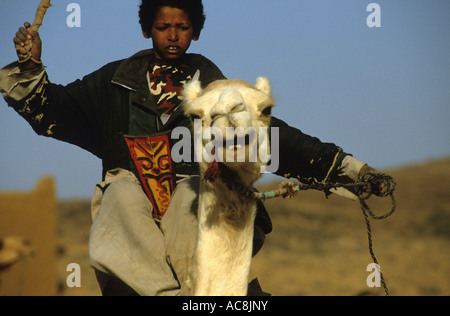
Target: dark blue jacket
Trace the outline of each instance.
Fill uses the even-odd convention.
[[[149,90],[146,75],[153,57],[153,50],[144,50],[127,59],[113,62],[90,74],[66,86],[52,84],[46,74],[31,95],[19,102],[7,100],[12,107],[29,122],[33,129],[40,135],[52,137],[78,146],[92,153],[103,161],[103,176],[109,169],[122,168],[133,171],[133,164],[127,147],[123,139],[123,135],[142,136],[168,131],[178,126],[191,127],[191,121],[179,110],[174,112],[168,122],[163,126],[158,115],[156,103]],[[306,135],[273,116],[271,126],[279,128],[280,146],[278,175],[299,178],[304,181],[314,180],[322,182],[334,178],[341,161],[346,155],[339,147],[330,143],[322,143],[319,139]],[[225,78],[219,68],[203,56],[195,54],[187,54],[184,63],[188,65],[194,74],[199,69],[203,87],[216,80]],[[198,174],[198,166],[194,163],[183,162],[175,165],[175,172],[183,174]]]

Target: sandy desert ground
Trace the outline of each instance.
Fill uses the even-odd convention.
[[[369,288],[365,282],[370,273],[365,269],[372,261],[368,250],[367,229],[358,203],[336,196],[326,199],[323,193],[314,191],[302,192],[293,199],[279,199],[267,201],[266,206],[272,218],[274,229],[267,237],[263,250],[254,258],[251,277],[258,277],[263,290],[277,296],[322,296],[383,295],[383,288]],[[396,196],[398,207],[393,216],[383,221],[371,221],[374,249],[389,289],[391,296],[446,296],[450,294],[450,158],[386,171],[395,177],[397,184]],[[91,221],[88,201],[60,201],[59,208],[58,274],[60,281],[60,294],[65,296],[100,295],[94,274],[88,263],[88,240]],[[82,288],[67,288],[66,283],[67,273],[65,269],[72,262],[80,264],[82,273]],[[380,214],[391,207],[388,199],[372,198],[368,204]],[[277,182],[258,188],[262,190],[276,188]]]

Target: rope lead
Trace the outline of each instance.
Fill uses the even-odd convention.
[[[253,199],[265,200],[278,197],[291,198],[298,194],[299,190],[307,190],[312,189],[322,191],[328,194],[330,189],[335,189],[341,187],[351,189],[357,193],[362,211],[365,219],[368,237],[369,252],[373,261],[378,267],[380,266],[373,250],[372,231],[369,216],[375,220],[383,220],[391,216],[396,211],[396,202],[394,197],[394,193],[396,185],[395,181],[390,176],[382,174],[375,174],[370,172],[361,176],[359,182],[347,184],[339,183],[323,183],[315,182],[308,184],[301,184],[295,185],[292,180],[283,182],[278,190],[270,191],[261,193],[257,192],[252,192]],[[392,207],[390,211],[380,216],[376,216],[366,203],[373,193],[381,197],[385,197],[390,196],[392,203]],[[389,296],[389,291],[380,267],[379,269],[380,279],[386,296]],[[385,184],[381,188],[381,183]]]

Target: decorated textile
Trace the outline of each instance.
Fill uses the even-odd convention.
[[[153,207],[154,211],[153,215],[156,221],[160,221],[164,215],[168,208],[175,184],[175,179],[170,152],[170,140],[168,134],[163,134],[159,135],[146,137],[124,137],[139,175],[139,177],[145,192],[149,199]]]

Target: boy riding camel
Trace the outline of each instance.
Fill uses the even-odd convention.
[[[103,180],[97,186],[92,202],[93,223],[89,243],[90,263],[95,270],[103,295],[178,295],[182,292],[186,262],[192,255],[193,249],[180,247],[173,243],[181,225],[192,218],[184,218],[185,210],[192,206],[181,201],[194,201],[197,193],[185,180],[199,175],[198,163],[191,161],[172,162],[175,184],[170,205],[164,213],[158,213],[143,189],[140,176],[125,138],[160,135],[182,126],[192,130],[191,120],[180,111],[183,86],[194,78],[200,80],[202,87],[225,77],[216,65],[201,55],[187,53],[192,41],[199,40],[205,21],[202,0],[143,0],[139,12],[139,19],[144,37],[152,40],[153,48],[139,52],[127,59],[112,62],[79,80],[65,86],[53,84],[41,60],[42,41],[38,33],[32,30],[29,22],[16,33],[13,44],[22,49],[31,43],[31,58],[23,62],[24,54],[18,52],[19,60],[0,70],[0,91],[9,105],[28,122],[37,134],[68,142],[88,151],[101,159],[103,167]],[[368,172],[378,172],[346,153],[339,147],[310,136],[272,116],[270,127],[279,129],[279,167],[275,174],[282,176],[288,175],[303,182],[355,182]],[[262,247],[264,236],[272,230],[270,219],[262,203],[259,203],[255,224],[253,255]],[[372,180],[375,193],[382,196],[389,187],[389,178],[382,181]],[[182,238],[195,241],[197,234],[195,230],[187,233]]]

